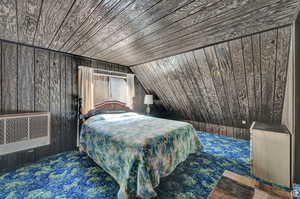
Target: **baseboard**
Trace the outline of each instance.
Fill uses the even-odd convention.
[[[194,127],[196,130],[203,131],[210,133],[218,134],[219,135],[226,136],[234,138],[238,138],[248,140],[250,140],[250,129],[239,128],[227,126],[212,124],[195,121],[185,120],[185,122],[191,123]]]

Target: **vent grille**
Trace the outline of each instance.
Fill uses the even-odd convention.
[[[48,131],[47,133],[48,127],[47,125],[48,121],[48,117],[46,116],[43,116],[39,117],[34,117],[30,118],[29,122],[30,124],[30,139],[42,137],[47,136]]]
[[[26,118],[13,118],[11,119],[7,119],[6,122],[6,143],[11,143],[26,140],[28,139],[28,119]]]
[[[30,113],[20,114],[0,115],[0,155],[2,155],[15,152],[34,148],[50,144],[50,112],[42,112],[40,113]]]

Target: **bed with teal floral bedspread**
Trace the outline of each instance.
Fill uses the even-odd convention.
[[[160,178],[169,175],[176,167],[180,163],[186,160],[189,154],[194,153],[202,147],[193,127],[188,123],[163,119],[141,115],[134,113],[123,113],[119,114],[103,114],[94,116],[90,118],[82,125],[80,139],[80,149],[86,152],[90,158],[91,158],[117,181],[120,187],[118,194],[118,199],[130,199],[141,198],[146,199],[155,197],[156,195],[154,188],[159,184]]]

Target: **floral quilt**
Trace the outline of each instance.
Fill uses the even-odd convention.
[[[186,160],[190,153],[194,153],[202,147],[194,129],[191,124],[177,121],[162,119],[141,115],[134,113],[121,113],[117,114],[102,114],[91,117],[82,125],[80,139],[80,149],[86,152],[90,158],[91,158],[117,181],[120,187],[118,194],[118,199],[131,199],[140,198],[147,199],[155,197],[157,195],[154,189],[159,183],[161,177],[168,176],[176,167],[180,163]]]

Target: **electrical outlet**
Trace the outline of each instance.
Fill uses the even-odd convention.
[[[34,151],[34,149],[30,149],[32,150],[28,150],[27,153],[33,153]]]

